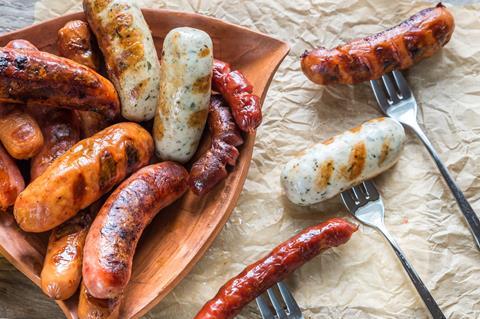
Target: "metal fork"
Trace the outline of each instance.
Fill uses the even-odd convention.
[[[341,197],[344,204],[352,215],[361,222],[380,231],[388,241],[400,260],[404,268],[434,319],[444,319],[445,317],[438,305],[412,266],[407,260],[403,252],[395,240],[385,227],[384,222],[384,207],[383,202],[374,184],[370,180],[341,193]]]
[[[443,177],[454,196],[467,222],[469,228],[473,236],[478,249],[480,249],[480,221],[473,209],[462,192],[455,183],[448,170],[444,165],[425,134],[420,127],[417,121],[417,103],[408,84],[400,71],[393,71],[391,75],[394,81],[390,78],[389,74],[382,76],[382,80],[372,80],[370,83],[379,106],[386,115],[397,120],[403,124],[411,128],[423,143],[434,160]]]
[[[270,307],[263,296],[256,297],[256,302],[261,314],[263,319],[304,319],[300,308],[285,284],[283,282],[279,282],[277,285],[281,295],[284,303],[286,307],[282,306],[282,305],[276,296],[273,288],[268,289],[267,292],[268,296],[276,314],[274,315],[271,310]]]

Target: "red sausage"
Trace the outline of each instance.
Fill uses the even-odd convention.
[[[38,48],[35,46],[30,42],[26,40],[21,39],[17,39],[9,42],[4,46],[7,48],[18,49],[27,50],[31,50],[38,51]]]
[[[38,116],[40,120],[44,138],[44,143],[39,153],[32,158],[31,165],[31,180],[33,180],[44,172],[52,162],[63,154],[80,140],[80,125],[79,120],[76,114],[70,110],[64,109],[48,109],[45,113]]]
[[[8,207],[13,205],[19,193],[24,189],[25,185],[23,177],[20,172],[14,161],[0,144],[0,210],[6,210]]]
[[[262,118],[261,106],[259,97],[253,94],[253,88],[244,75],[239,71],[231,71],[230,65],[224,62],[214,59],[213,70],[212,85],[213,89],[221,93],[230,106],[235,120],[240,129],[246,132],[253,132],[260,125]]]
[[[244,143],[240,132],[232,117],[229,107],[225,103],[223,99],[218,95],[213,95],[210,102],[208,123],[211,134],[212,142],[211,148],[196,161],[192,166],[189,179],[189,185],[191,190],[198,195],[202,195],[210,191],[216,185],[227,176],[226,164],[234,166],[239,155],[236,147]]]
[[[103,299],[114,298],[121,295],[130,278],[134,253],[139,239],[144,229],[161,209],[169,205],[179,198],[186,191],[188,173],[182,166],[173,162],[164,162],[145,167],[134,174],[120,185],[109,197],[101,209],[93,223],[87,236],[84,252],[83,267],[83,273],[84,283],[89,293],[94,297]]]
[[[237,276],[233,278],[224,285],[213,299],[206,303],[194,319],[227,319],[232,318],[239,313],[242,308],[273,285],[326,249],[346,243],[358,227],[338,217],[306,229],[290,239],[276,247],[269,255],[249,266]]]

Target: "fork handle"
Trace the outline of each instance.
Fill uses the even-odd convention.
[[[458,187],[451,176],[448,170],[444,165],[431,143],[418,124],[408,125],[413,130],[423,143],[434,160],[443,177],[454,196],[460,209],[462,212],[467,222],[469,228],[473,236],[478,249],[480,249],[480,221],[477,215],[465,197],[462,191]]]
[[[378,227],[378,228],[388,241],[393,249],[400,260],[404,268],[422,299],[431,314],[433,319],[445,319],[445,316],[434,299],[425,285],[416,272],[413,267],[408,261],[405,256],[405,255],[399,246],[396,241],[387,230],[385,227]]]

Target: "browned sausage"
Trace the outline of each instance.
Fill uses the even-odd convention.
[[[42,174],[54,160],[62,155],[80,140],[80,133],[79,120],[75,113],[70,110],[62,109],[50,109],[40,116],[45,143],[38,154],[32,158],[31,165],[31,180],[33,180]]]
[[[84,283],[89,293],[96,298],[113,298],[119,296],[124,290],[127,285],[131,275],[133,257],[139,239],[144,229],[161,209],[169,205],[179,198],[186,191],[188,174],[182,166],[173,162],[164,162],[145,167],[134,174],[120,185],[109,197],[101,209],[87,236],[84,253],[83,268]]]
[[[111,299],[100,299],[92,297],[87,291],[82,281],[79,295],[78,314],[78,319],[115,319],[119,317],[119,312],[122,298],[120,297],[115,298]]]
[[[82,259],[85,240],[91,222],[96,212],[89,207],[53,230],[50,235],[46,254],[40,277],[41,279],[41,287],[44,293],[51,298],[57,300],[64,300],[69,298],[76,292],[81,280]]]
[[[35,46],[30,42],[26,40],[21,39],[17,39],[9,42],[5,46],[5,48],[20,49],[27,50],[31,50],[38,51],[37,47]]]
[[[234,119],[240,129],[246,132],[253,132],[260,124],[262,120],[261,104],[259,97],[253,94],[253,87],[244,75],[239,70],[231,71],[230,65],[224,62],[214,59],[213,69],[212,84],[213,89],[221,93],[231,108]]]
[[[10,155],[17,159],[26,159],[30,158],[39,152],[44,143],[44,137],[37,122],[30,114],[26,112],[25,108],[9,104],[0,104],[0,140]]]
[[[93,37],[86,22],[79,20],[74,20],[66,23],[65,26],[58,31],[58,48],[60,56],[66,57],[76,62],[86,66],[94,70],[98,70],[100,62],[97,52],[94,50],[95,46]]]
[[[20,192],[24,189],[25,185],[23,177],[20,172],[14,161],[0,144],[0,210],[5,211],[9,207],[14,204],[15,200]]]
[[[67,59],[44,52],[31,50],[0,48],[0,102],[23,103],[29,105],[55,107],[61,106],[74,109],[95,111],[112,118],[119,114],[120,107],[117,94],[111,82],[89,68]]]
[[[204,154],[193,164],[190,172],[189,183],[190,188],[196,195],[204,195],[228,175],[226,168],[227,165],[234,166],[238,157],[239,153],[236,147],[244,143],[240,131],[234,121],[230,109],[219,95],[213,95],[210,102],[209,111],[208,123],[211,134],[212,143],[210,149]]]
[[[425,9],[414,15],[400,24],[385,31],[362,39],[358,39],[332,49],[320,48],[311,51],[307,51],[302,55],[301,62],[302,70],[309,79],[315,83],[324,85],[336,83],[347,84],[353,84],[379,78],[384,74],[396,69],[405,69],[422,60],[431,56],[449,41],[454,30],[454,19],[452,15],[440,2],[436,7]]]
[[[286,276],[323,251],[329,248],[338,246],[347,242],[358,227],[340,218],[335,218],[318,225],[308,228],[275,248],[265,257],[244,269],[240,274],[233,278],[224,285],[213,299],[206,303],[194,319],[227,319],[232,318],[239,313],[242,308],[277,282],[283,280]]]
[[[112,188],[116,184],[133,172],[148,164],[153,152],[153,141],[151,135],[138,124],[125,122],[111,126],[89,138],[80,141],[52,163],[43,174],[38,177],[20,194],[15,203],[14,212],[16,221],[23,230],[31,232],[42,232],[52,229],[75,215],[79,211],[89,206]]]
[[[66,23],[64,27],[59,30],[58,35],[58,44],[60,56],[62,56],[89,67],[96,71],[99,69],[99,53],[93,36],[86,22],[79,20],[74,20]],[[78,111],[81,121],[81,125],[82,135],[84,138],[89,137],[108,126],[108,121],[99,113],[88,111]]]

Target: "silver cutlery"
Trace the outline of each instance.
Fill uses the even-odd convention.
[[[297,303],[290,292],[287,287],[282,281],[277,284],[278,289],[283,300],[283,304],[279,301],[276,295],[273,287],[267,290],[268,299],[273,307],[275,314],[271,311],[271,308],[263,296],[256,297],[256,302],[261,314],[263,319],[304,319],[301,311]]]
[[[384,207],[383,202],[374,184],[370,180],[341,193],[341,197],[343,202],[351,214],[359,221],[379,231],[387,240],[400,260],[404,268],[434,319],[444,319],[445,317],[435,300],[412,266],[407,260],[403,252],[395,240],[385,227],[384,222]]]
[[[417,103],[408,84],[400,71],[394,71],[390,74],[384,75],[381,80],[372,80],[370,83],[377,101],[383,112],[388,116],[411,128],[423,143],[434,160],[442,175],[455,198],[467,222],[469,228],[474,238],[476,245],[480,250],[480,222],[478,217],[460,189],[458,187],[425,134],[420,127],[417,121]]]

